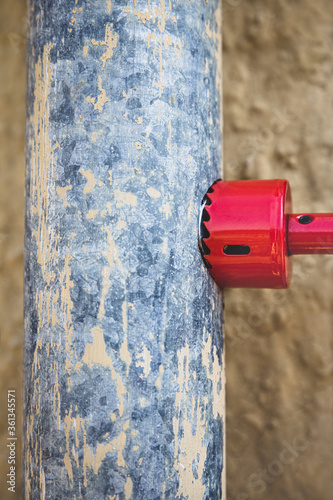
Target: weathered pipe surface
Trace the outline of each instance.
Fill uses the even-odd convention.
[[[26,271],[25,284],[25,499],[111,499],[124,500],[191,499],[219,499],[224,496],[223,461],[223,425],[224,403],[222,323],[222,298],[202,263],[196,238],[199,203],[210,184],[221,175],[221,27],[218,0],[133,0],[30,0],[28,78]]]

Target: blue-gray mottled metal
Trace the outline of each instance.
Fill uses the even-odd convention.
[[[116,0],[30,0],[27,114],[27,158],[25,278],[25,498],[66,499],[72,498],[157,500],[170,499],[218,499],[222,498],[223,438],[223,409],[214,410],[214,391],[223,392],[220,378],[214,390],[213,360],[222,371],[222,297],[203,266],[197,243],[197,219],[201,199],[212,182],[221,175],[221,98],[217,84],[219,48],[216,19],[219,0],[138,1]],[[202,473],[200,469],[200,449],[185,472],[203,484],[203,495],[193,498],[185,491],[182,457],[189,451],[176,448],[185,440],[184,420],[190,420],[194,442],[203,421],[202,449],[206,449]],[[86,348],[102,330],[105,358],[90,364],[94,355]],[[208,369],[202,354],[208,347],[210,359]]]

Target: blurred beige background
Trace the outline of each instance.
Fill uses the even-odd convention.
[[[294,280],[289,291],[257,290],[230,290],[225,295],[226,312],[227,392],[227,456],[228,500],[262,499],[275,500],[333,500],[333,383],[332,286],[333,256],[298,256],[294,261]],[[328,0],[224,0],[224,68],[225,178],[287,178],[291,184],[295,212],[333,211],[333,2]]]
[[[333,385],[332,284],[333,258],[329,256],[309,256],[294,258],[294,280],[289,291],[257,290],[230,290],[225,293],[226,315],[227,389],[227,464],[228,500],[332,500],[333,482]],[[333,2],[326,0],[224,0],[224,63],[225,179],[288,178],[292,186],[295,211],[333,211]],[[21,499],[18,470],[17,494],[7,492],[6,406],[8,389],[16,389],[17,400],[21,399],[23,306],[24,154],[25,86],[25,0],[0,0],[0,332],[1,336],[0,363],[0,499]]]
[[[24,0],[0,0],[0,500],[21,499],[20,481],[21,477],[20,457],[21,453],[21,427],[22,365],[23,309],[23,246],[24,224],[24,144],[25,122],[25,78],[26,74],[25,55],[25,18],[26,6]],[[16,493],[12,493],[7,490],[7,473],[9,473],[7,439],[7,390],[16,389],[17,411],[17,433],[18,438],[16,452],[16,480]]]

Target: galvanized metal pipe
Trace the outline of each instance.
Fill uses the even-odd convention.
[[[116,499],[221,499],[225,488],[223,473],[224,391],[222,321],[222,297],[202,264],[196,238],[200,201],[210,184],[221,175],[221,30],[219,1],[109,0],[30,0],[29,11],[25,274],[25,382],[24,465],[25,498],[54,500],[59,498]]]

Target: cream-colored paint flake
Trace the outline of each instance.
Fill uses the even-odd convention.
[[[102,79],[100,75],[98,77],[98,89],[100,93],[97,97],[91,97],[87,96],[86,101],[91,103],[97,111],[98,110],[100,114],[101,113],[106,102],[109,102],[109,99],[107,98],[105,89],[102,88]]]
[[[124,487],[125,495],[125,500],[130,500],[130,499],[132,495],[133,485],[132,481],[130,477],[128,477],[126,481],[125,488]]]
[[[125,333],[127,333],[128,324],[127,311],[127,301],[124,301],[122,305],[122,314],[123,328]]]
[[[72,185],[68,185],[64,187],[57,186],[57,193],[62,200],[63,202],[63,206],[65,209],[68,205],[67,196],[67,191],[71,190],[72,189]]]
[[[224,403],[224,387],[222,381],[222,368],[219,362],[216,346],[214,344],[213,353],[212,352],[212,339],[210,333],[208,336],[208,340],[203,342],[202,360],[203,364],[206,368],[207,378],[212,381],[213,391],[213,414],[215,419],[219,417],[223,418],[225,401]]]
[[[131,193],[119,191],[120,190],[115,190],[114,193],[116,201],[127,204],[127,205],[136,206],[137,206],[137,197]]]
[[[147,190],[148,195],[152,198],[156,198],[155,199],[160,197],[161,195],[160,191],[157,190],[151,187],[150,186]]]
[[[71,484],[71,489],[73,486],[73,476],[72,463],[68,453],[66,452],[64,456],[64,460],[65,468],[68,474],[69,480]]]
[[[102,67],[102,71],[104,70],[106,62],[113,56],[113,51],[116,47],[118,42],[119,37],[117,33],[113,33],[112,30],[110,23],[106,25],[105,34],[105,40],[100,42],[100,45],[106,47],[106,51],[105,52],[101,57],[100,59],[103,64]]]
[[[96,182],[93,174],[90,169],[86,171],[85,171],[82,169],[80,169],[79,172],[80,173],[86,178],[88,182],[87,183],[84,187],[84,191],[83,189],[84,194],[91,192],[94,187]]]
[[[112,184],[112,171],[110,170],[108,171],[109,175],[108,179],[111,187]]]
[[[105,313],[105,300],[107,293],[109,290],[111,284],[110,275],[110,268],[108,267],[104,267],[102,271],[103,281],[102,286],[102,290],[100,304],[98,315],[98,319],[101,320],[103,317]]]
[[[95,210],[94,209],[90,210],[86,215],[86,218],[89,220],[94,219],[98,213],[98,210]]]

